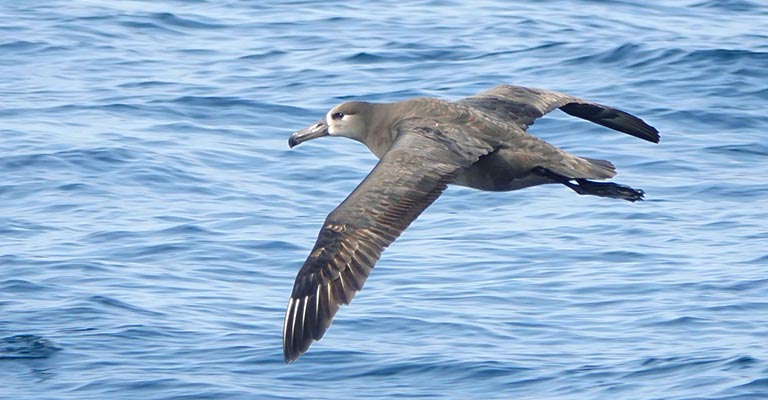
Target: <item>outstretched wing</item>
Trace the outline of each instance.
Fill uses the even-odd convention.
[[[497,116],[502,119],[513,121],[525,130],[537,119],[557,108],[569,114],[651,142],[658,143],[659,139],[658,131],[639,118],[620,110],[584,100],[562,93],[541,89],[507,85],[501,85],[489,90],[463,99],[458,102]]]
[[[283,342],[284,358],[287,363],[295,360],[308,349],[312,342],[321,338],[329,326],[340,305],[349,303],[355,294],[361,289],[383,250],[390,244],[436,199],[464,168],[472,164],[482,155],[493,150],[480,142],[464,143],[460,151],[447,145],[446,135],[451,135],[449,127],[435,128],[435,124],[422,120],[401,124],[399,137],[372,171],[352,193],[327,217],[312,251],[297,275],[287,309],[283,329]]]

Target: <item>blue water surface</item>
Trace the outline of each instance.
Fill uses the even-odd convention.
[[[768,3],[755,0],[664,0],[649,2],[619,0],[475,1],[148,1],[0,1],[0,399],[470,399],[768,399]],[[576,194],[561,185],[492,194],[453,186],[387,251],[352,306],[342,308],[328,334],[294,365],[282,363],[281,334],[284,311],[296,273],[312,247],[323,218],[357,185],[377,161],[361,143],[329,137],[288,150],[287,135],[319,119],[333,104],[350,99],[394,101],[420,95],[457,99],[503,83],[550,88],[628,110],[660,129],[663,141],[658,146],[556,112],[537,122],[532,132],[576,154],[613,160],[620,172],[615,181],[646,190],[646,201],[635,203]]]

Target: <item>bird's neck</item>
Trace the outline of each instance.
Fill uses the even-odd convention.
[[[390,116],[398,115],[393,108],[397,108],[398,103],[380,103],[375,106],[383,108],[377,114],[379,117],[367,122],[368,129],[365,137],[361,140],[369,149],[373,154],[380,158],[388,151],[394,141],[397,133],[391,128],[395,125]]]

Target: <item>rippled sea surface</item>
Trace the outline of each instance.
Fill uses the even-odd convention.
[[[0,399],[259,399],[428,398],[441,399],[768,399],[768,4],[758,0],[570,1],[180,1],[38,1],[0,2],[0,338]],[[662,131],[658,146],[556,112],[537,122],[532,132],[576,154],[612,160],[618,167],[617,182],[646,190],[646,201],[633,203],[583,195],[555,185],[493,194],[453,186],[388,250],[351,306],[342,308],[326,336],[295,364],[282,363],[281,326],[293,279],[312,246],[324,218],[372,168],[376,160],[361,143],[328,137],[288,150],[287,135],[319,119],[333,104],[350,99],[394,101],[420,95],[459,99],[502,82],[563,91],[635,113]]]

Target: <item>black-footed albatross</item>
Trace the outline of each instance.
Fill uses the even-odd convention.
[[[582,195],[593,195],[635,201],[643,198],[644,191],[610,182],[593,182],[588,179],[610,179],[616,172],[612,162],[575,156],[527,133],[526,129],[538,118],[557,108],[569,114],[654,143],[659,141],[658,131],[640,119],[623,111],[552,91],[508,85],[502,85],[476,95],[454,102],[431,98],[418,98],[392,103],[347,102],[334,107],[319,122],[290,135],[289,147],[323,136],[341,136],[357,140],[366,145],[380,160],[370,173],[359,185],[325,220],[315,245],[296,277],[284,320],[283,347],[285,363],[294,361],[325,333],[341,304],[348,304],[361,288],[382,253],[451,183],[487,191],[510,191],[541,184],[560,183]]]

